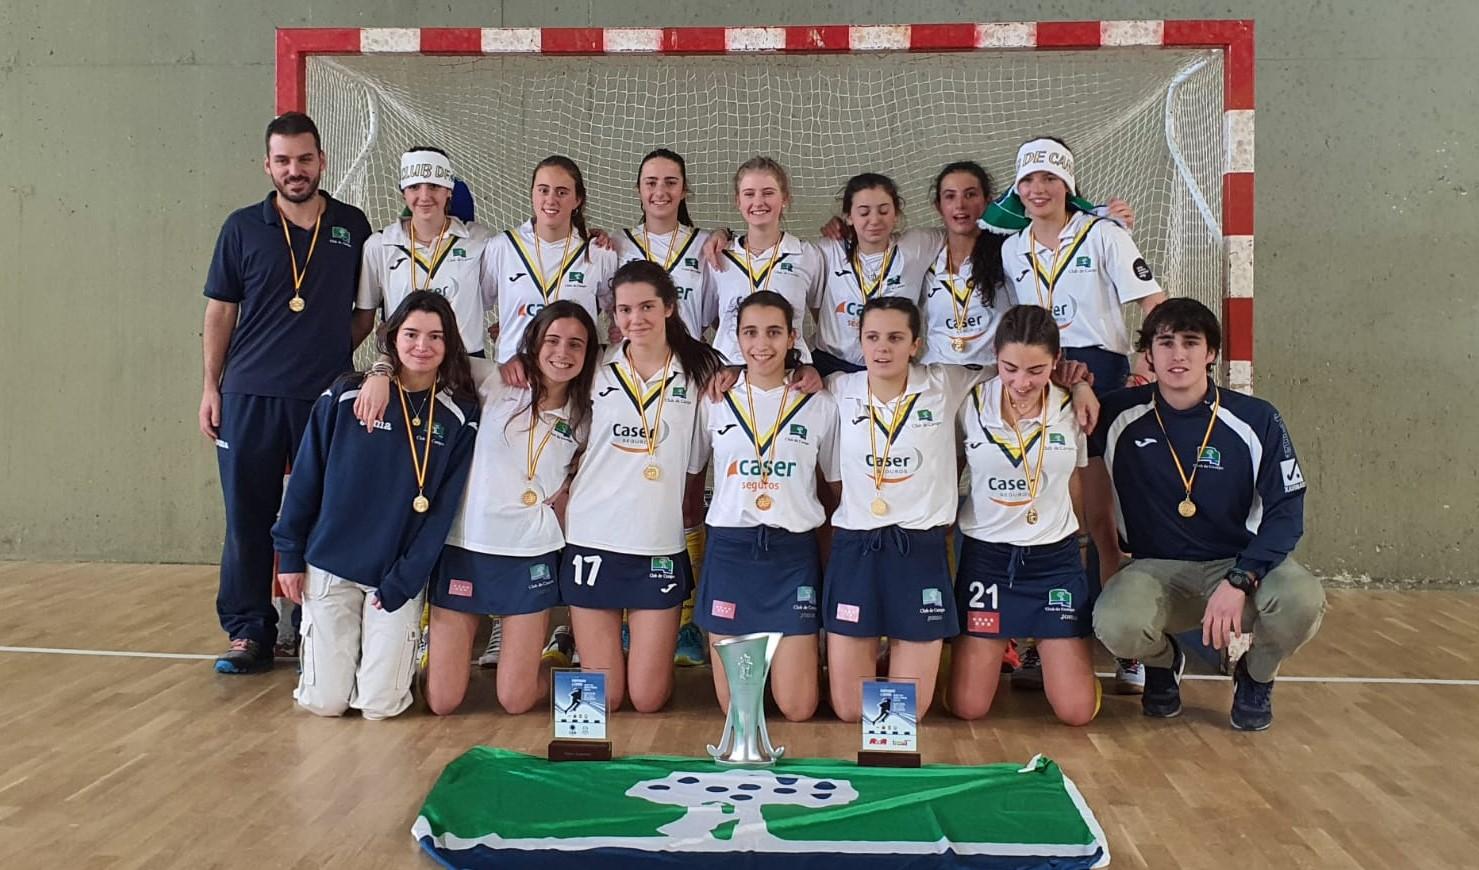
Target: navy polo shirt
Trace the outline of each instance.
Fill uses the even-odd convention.
[[[306,308],[297,314],[288,308],[293,292],[291,260],[285,243],[274,191],[263,202],[234,211],[222,226],[204,289],[206,297],[239,305],[238,320],[229,344],[221,392],[313,401],[339,375],[352,368],[351,321],[363,246],[372,229],[362,211],[320,192],[326,201],[313,259],[307,260],[313,231],[288,223],[290,237],[300,270],[309,263],[300,292]]]

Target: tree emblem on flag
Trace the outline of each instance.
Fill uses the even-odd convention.
[[[776,774],[767,770],[734,769],[721,772],[674,772],[662,779],[641,781],[627,790],[626,795],[656,803],[687,807],[687,812],[677,820],[658,828],[659,833],[678,841],[724,839],[735,845],[772,839],[762,814],[762,807],[782,805],[821,808],[848,804],[858,799],[858,793],[848,780]]]

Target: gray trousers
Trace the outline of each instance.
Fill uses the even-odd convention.
[[[1171,667],[1173,657],[1169,635],[1199,627],[1207,601],[1236,560],[1230,559],[1202,562],[1155,559],[1133,559],[1109,580],[1095,605],[1093,622],[1096,635],[1115,657],[1140,659],[1147,667]],[[1320,582],[1293,559],[1287,559],[1265,577],[1244,608],[1242,630],[1256,635],[1247,656],[1248,673],[1255,679],[1266,683],[1275,677],[1281,664],[1316,634],[1327,605]]]

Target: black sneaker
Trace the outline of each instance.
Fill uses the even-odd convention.
[[[1142,697],[1142,711],[1144,715],[1156,718],[1174,718],[1182,713],[1182,706],[1179,687],[1186,662],[1186,658],[1175,638],[1168,635],[1167,639],[1172,648],[1173,662],[1171,668],[1155,667],[1144,664],[1145,683]]]
[[[226,674],[246,674],[269,670],[273,665],[273,654],[271,650],[264,649],[258,642],[244,638],[238,638],[231,641],[230,649],[216,659],[214,668],[217,673]]]
[[[1240,731],[1261,731],[1269,728],[1272,721],[1271,699],[1274,683],[1257,681],[1248,673],[1245,656],[1240,658],[1233,674],[1234,692],[1230,721],[1233,728]]]

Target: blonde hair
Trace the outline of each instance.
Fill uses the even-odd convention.
[[[751,158],[739,166],[735,173],[733,181],[734,193],[738,196],[740,181],[744,175],[754,172],[762,172],[771,174],[777,181],[784,197],[789,200],[791,196],[789,175],[779,162],[768,156],[758,155]]]

